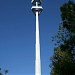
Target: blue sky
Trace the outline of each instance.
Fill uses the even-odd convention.
[[[16,75],[20,74],[29,75],[34,75],[35,70],[34,72],[35,56],[35,17],[32,11],[31,12],[32,3],[31,5],[31,0],[0,0],[0,66],[4,71],[4,69],[8,69],[9,71],[8,75]],[[51,63],[50,58],[53,54],[54,43],[51,40],[51,36],[56,34],[59,22],[61,21],[60,14],[60,12],[59,7],[64,3],[68,1],[69,0],[43,0],[42,7],[43,5],[43,11],[39,17],[40,23],[40,35],[41,51],[41,55],[42,71],[42,75],[49,75],[50,71],[49,64]]]

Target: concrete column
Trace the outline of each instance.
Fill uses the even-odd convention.
[[[39,17],[38,12],[37,10],[36,13],[36,50],[35,48],[36,52],[35,57],[36,55],[35,62],[35,75],[41,75],[41,65],[40,52],[40,43],[39,30],[39,20],[38,15]]]

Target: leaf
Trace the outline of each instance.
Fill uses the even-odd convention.
[[[9,73],[8,72],[8,70],[5,70],[5,74]]]

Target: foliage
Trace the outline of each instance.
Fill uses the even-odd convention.
[[[68,3],[66,3],[62,6],[60,8],[62,21],[59,26],[58,28],[58,32],[56,36],[52,37],[53,41],[56,41],[54,50],[54,54],[51,59],[52,60],[52,64],[51,69],[52,67],[51,74],[52,75],[75,75],[75,3],[71,1],[68,1]]]
[[[8,72],[8,70],[1,71],[3,70],[0,68],[0,75],[6,75]]]

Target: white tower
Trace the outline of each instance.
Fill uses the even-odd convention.
[[[36,17],[36,39],[35,50],[36,48],[35,57],[36,55],[35,60],[35,75],[41,75],[41,65],[40,52],[40,41],[39,37],[40,39],[39,34],[39,18],[38,18],[40,14],[42,11],[42,6],[40,6],[42,2],[41,0],[32,0],[32,4],[35,6],[32,6],[32,10]]]

